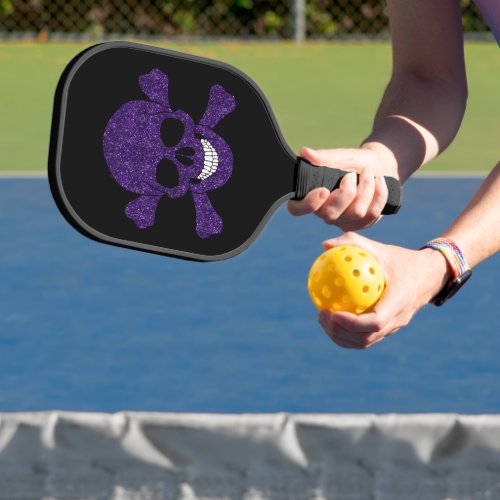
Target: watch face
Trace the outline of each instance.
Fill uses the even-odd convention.
[[[433,304],[440,306],[455,295],[470,278],[472,275],[472,270],[469,269],[463,274],[457,278],[450,280],[436,297],[432,301]]]

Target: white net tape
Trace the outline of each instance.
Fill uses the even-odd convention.
[[[216,500],[449,500],[500,500],[500,415],[480,415],[474,416],[447,414],[402,415],[284,414],[203,414],[131,413],[105,414],[54,412],[0,414],[0,500]]]

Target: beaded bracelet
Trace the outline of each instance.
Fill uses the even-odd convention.
[[[451,240],[447,238],[436,238],[425,244],[421,249],[430,248],[439,251],[445,258],[451,270],[453,277],[445,286],[441,291],[431,302],[438,306],[442,305],[445,301],[453,296],[463,285],[470,278],[472,271],[459,247]]]

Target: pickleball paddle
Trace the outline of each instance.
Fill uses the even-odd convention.
[[[69,63],[60,79],[55,95],[49,158],[49,179],[53,195],[59,208],[68,221],[83,234],[101,242],[183,258],[205,261],[220,260],[237,255],[252,243],[276,209],[288,199],[301,199],[312,189],[323,186],[331,190],[336,189],[346,172],[332,168],[314,166],[294,154],[282,136],[269,104],[263,93],[252,80],[236,68],[221,62],[159,48],[128,42],[107,42],[90,47],[79,54]],[[383,214],[395,213],[400,205],[401,189],[397,179],[386,177],[390,196]]]

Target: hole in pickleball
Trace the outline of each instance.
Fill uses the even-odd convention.
[[[331,291],[329,287],[325,285],[322,289],[322,294],[326,299],[330,298],[332,294]]]
[[[181,140],[184,134],[184,124],[180,120],[173,118],[166,118],[163,122],[160,129],[160,135],[163,142],[165,146],[169,147],[173,147],[178,144]]]
[[[179,183],[179,176],[178,171],[174,163],[169,160],[165,158],[159,162],[156,172],[156,179],[158,183],[165,187],[170,188],[177,187]]]
[[[344,295],[342,298],[342,302],[345,304],[347,304],[351,303],[351,299],[348,295]]]
[[[343,286],[344,284],[344,279],[340,277],[338,277],[334,280],[334,284],[339,287]]]
[[[344,259],[344,261],[348,262],[352,261],[352,257],[350,256],[345,256]]]
[[[321,308],[322,306],[322,302],[316,294],[313,294],[313,298],[314,302],[315,303],[317,307]]]
[[[362,257],[366,257],[366,253],[362,252],[359,252],[359,255]]]
[[[360,275],[360,271],[358,269],[354,269],[352,272],[353,276],[355,277],[359,277]]]
[[[362,289],[363,293],[368,293],[369,291],[369,286],[365,285]]]
[[[369,270],[370,274],[374,275],[375,273],[375,269],[372,267],[370,267]]]
[[[381,283],[380,285],[379,283],[377,290],[380,291],[381,291],[382,287]]]
[[[321,274],[323,274],[319,271],[316,271],[313,276],[313,280],[316,282],[318,282],[321,278]]]

